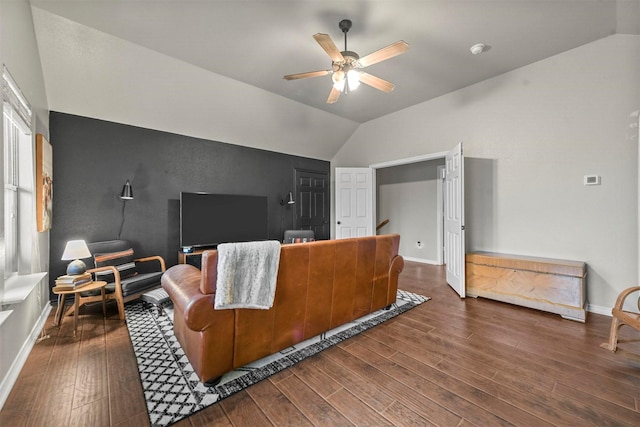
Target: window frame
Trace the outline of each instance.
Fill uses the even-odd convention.
[[[35,208],[33,204],[33,150],[34,140],[31,121],[32,113],[31,107],[6,68],[4,66],[3,73],[2,97],[3,101],[3,167],[4,193],[2,211],[4,217],[3,223],[3,231],[0,254],[4,251],[4,255],[0,261],[3,266],[3,276],[5,280],[14,276],[31,273],[31,263],[28,256],[31,249],[30,219],[35,215]]]

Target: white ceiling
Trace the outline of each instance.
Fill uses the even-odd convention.
[[[174,0],[87,0],[81,1],[31,0],[32,6],[209,71],[359,123],[374,119],[607,36],[616,33],[640,34],[640,0],[465,0],[346,0],[334,1],[306,0],[216,0],[210,1]],[[405,40],[411,46],[405,54],[367,68],[367,72],[397,84],[395,90],[387,95],[365,85],[331,105],[325,103],[331,87],[331,76],[285,82],[282,75],[330,68],[331,61],[311,36],[319,32],[329,34],[339,48],[343,49],[344,39],[337,22],[345,18],[351,19],[354,25],[348,36],[348,48],[363,56],[398,40]],[[490,46],[486,53],[475,56],[470,54],[469,47],[477,42]],[[57,60],[55,56],[40,52],[44,70]],[[48,80],[45,72],[46,87],[57,83]]]

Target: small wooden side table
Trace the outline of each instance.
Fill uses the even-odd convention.
[[[57,286],[52,289],[54,294],[58,295],[58,307],[56,313],[54,326],[58,326],[61,324],[62,318],[64,312],[65,300],[66,295],[74,294],[74,337],[76,336],[77,328],[77,319],[79,308],[79,293],[92,290],[101,289],[103,316],[106,317],[105,294],[105,287],[108,282],[102,281],[93,281],[72,289]]]

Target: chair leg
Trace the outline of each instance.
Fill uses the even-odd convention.
[[[118,308],[119,316],[120,320],[125,320],[125,315],[124,302],[122,298],[116,298],[116,300]]]
[[[617,345],[619,328],[623,325],[618,318],[614,317],[612,319],[610,330],[610,334],[608,343],[601,344],[601,347],[609,350],[615,352],[617,348]]]

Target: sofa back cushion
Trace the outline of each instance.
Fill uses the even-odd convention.
[[[282,245],[274,306],[269,310],[235,310],[234,366],[241,366],[253,360],[281,350],[333,328],[384,307],[395,300],[395,287],[390,300],[389,271],[392,259],[397,255],[399,235],[388,235],[326,241],[295,245]]]

